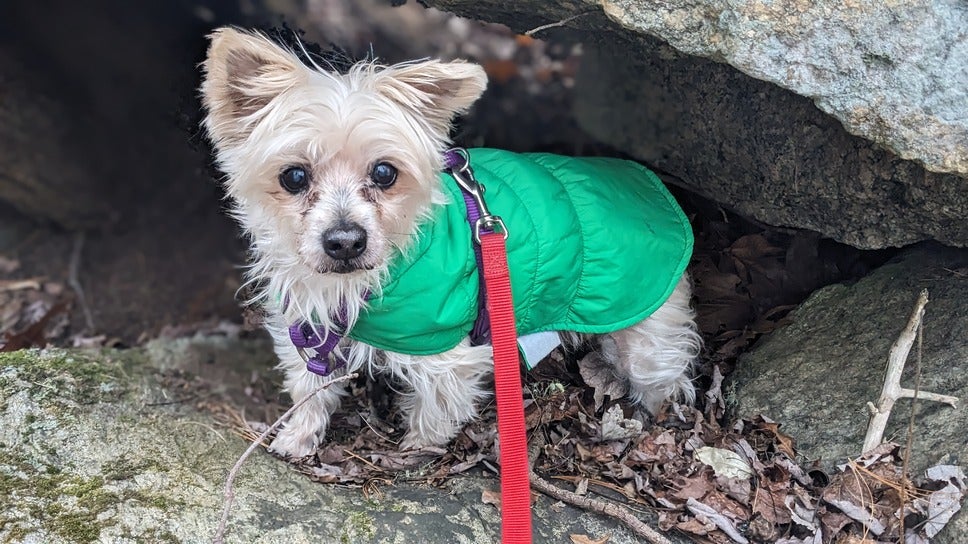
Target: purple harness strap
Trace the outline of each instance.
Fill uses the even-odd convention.
[[[344,335],[333,330],[325,331],[326,336],[321,340],[312,324],[306,321],[296,323],[289,327],[289,335],[292,342],[306,362],[308,371],[323,376],[327,376],[345,364],[345,360],[334,350]],[[305,350],[310,349],[315,351],[315,355],[308,355]],[[345,312],[345,306],[340,310]]]
[[[347,307],[343,301],[333,322],[336,330],[322,330],[323,338],[319,336],[320,327],[315,326],[308,321],[297,322],[289,327],[290,340],[306,363],[308,371],[325,377],[346,364],[346,359],[335,349],[346,334]],[[472,345],[484,345],[490,343],[490,325],[486,303],[486,295],[483,274],[479,273],[478,315],[469,334]],[[476,201],[468,191],[461,187],[462,194],[467,211],[467,218],[472,230],[481,217],[481,211]],[[445,169],[451,172],[463,169],[468,160],[465,154],[453,149],[444,153]],[[483,270],[482,252],[480,245],[475,243],[473,247],[478,270]],[[306,350],[314,350],[314,354],[310,355]],[[364,298],[370,295],[366,292]]]
[[[478,314],[469,334],[471,345],[477,346],[490,343],[490,322],[486,302],[486,292],[483,274],[483,263],[482,250],[480,244],[474,243],[473,248],[476,262],[479,273]],[[477,223],[481,216],[481,211],[473,197],[462,186],[461,191],[467,211],[467,220],[472,227]],[[464,154],[452,149],[444,153],[445,168],[450,171],[462,169],[468,160]]]

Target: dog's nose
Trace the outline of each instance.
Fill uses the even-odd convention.
[[[322,240],[324,250],[331,258],[339,260],[348,260],[359,256],[365,251],[367,243],[367,233],[362,227],[355,223],[341,223],[323,233]]]

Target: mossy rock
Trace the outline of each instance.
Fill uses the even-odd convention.
[[[224,341],[199,338],[146,349],[118,351],[32,350],[0,355],[0,543],[181,542],[211,542],[221,514],[225,477],[248,444],[184,398],[184,391],[166,388],[158,367],[170,373],[181,359],[188,366],[200,364],[192,351],[211,352],[213,344],[223,353],[254,353],[252,345],[222,350]],[[226,541],[244,543],[497,542],[500,534],[499,512],[481,501],[482,489],[500,487],[496,477],[452,479],[447,490],[404,484],[388,486],[368,498],[360,489],[317,484],[260,450],[247,461],[236,482],[236,496]],[[564,542],[572,532],[600,537],[608,533],[612,544],[636,542],[636,538],[610,521],[568,508],[549,508],[553,501],[542,497],[535,510],[535,542]],[[238,381],[245,380],[252,370],[240,362]],[[229,362],[219,359],[210,364],[233,368]]]

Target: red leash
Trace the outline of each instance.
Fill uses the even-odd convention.
[[[516,331],[504,234],[491,232],[480,235],[483,257],[483,271],[487,293],[487,305],[490,317],[492,343],[494,358],[494,371],[500,445],[502,529],[502,544],[530,544],[532,539],[530,503],[529,464]]]
[[[502,544],[530,544],[532,540],[530,500],[529,466],[516,329],[505,240],[509,234],[501,218],[490,213],[484,200],[484,189],[476,180],[470,164],[470,157],[465,149],[456,148],[446,152],[444,158],[447,169],[461,188],[475,244],[475,255],[483,278],[482,293],[486,293],[486,312],[493,353],[500,453],[501,481]],[[472,339],[482,334],[485,323],[480,314],[471,333]]]

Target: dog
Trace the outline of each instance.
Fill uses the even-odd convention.
[[[246,275],[267,315],[265,322],[285,377],[284,386],[295,402],[302,400],[327,379],[307,370],[306,360],[292,341],[292,323],[309,322],[322,336],[342,327],[350,331],[370,310],[373,298],[393,281],[392,263],[410,250],[438,212],[455,198],[439,181],[452,122],[481,96],[488,84],[484,69],[470,62],[427,60],[384,66],[372,61],[359,62],[343,73],[302,61],[295,50],[280,45],[264,34],[226,27],[211,33],[200,91],[205,112],[204,126],[214,148],[233,214],[251,241],[251,262]],[[477,413],[477,406],[489,396],[493,362],[491,347],[464,338],[441,353],[407,354],[347,338],[340,342],[339,355],[347,371],[366,370],[371,376],[390,375],[406,387],[400,403],[408,429],[399,447],[404,449],[446,445]],[[599,335],[560,330],[565,345],[599,337],[602,357],[611,367],[616,380],[625,380],[630,398],[654,415],[667,398],[692,403],[696,392],[689,376],[701,346],[690,301],[691,289],[688,276],[682,272],[650,315],[618,330]],[[295,458],[312,454],[324,438],[327,426],[346,390],[339,384],[319,392],[295,412],[270,445],[272,453]]]

